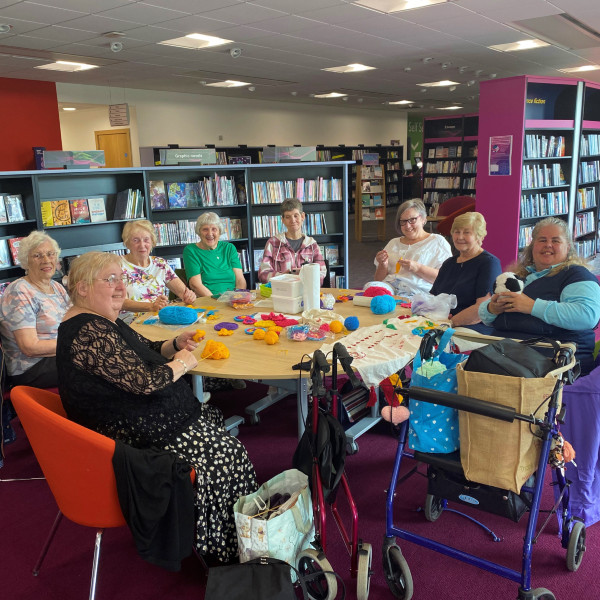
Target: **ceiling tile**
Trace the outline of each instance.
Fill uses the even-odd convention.
[[[204,16],[226,21],[237,24],[250,24],[287,15],[283,11],[266,8],[260,6],[243,3],[233,6],[227,6],[219,9],[196,11]]]
[[[100,15],[87,15],[82,17],[73,19],[68,21],[68,26],[79,29],[91,31],[92,32],[101,33],[113,31],[126,31],[140,26],[138,23],[104,17]]]
[[[39,28],[29,33],[29,37],[42,38],[48,40],[53,40],[62,43],[66,43],[83,41],[95,36],[96,34],[81,30],[61,26],[54,25],[50,26]]]
[[[101,16],[148,25],[163,23],[170,20],[184,17],[190,14],[184,12],[170,9],[137,3],[130,3],[130,4],[107,10],[96,12]]]
[[[93,13],[99,10],[105,10],[119,6],[130,4],[133,0],[35,0],[34,4],[78,11],[88,13]],[[5,0],[0,0],[0,6]],[[16,0],[12,0],[13,4]]]
[[[51,25],[51,24],[64,23],[86,14],[80,11],[62,9],[53,7],[35,4],[31,2],[25,1],[5,7],[0,9],[0,20],[4,17],[12,18],[27,21],[33,21]]]
[[[244,0],[147,0],[140,4],[147,4],[170,9],[177,10],[191,14],[196,14],[223,7],[236,5],[246,1]]]

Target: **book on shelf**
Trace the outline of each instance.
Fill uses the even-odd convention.
[[[229,156],[228,159],[229,164],[251,164],[251,157],[249,156]]]
[[[362,208],[362,219],[363,221],[372,220],[373,218],[371,211],[369,208]]]
[[[383,199],[381,195],[374,195],[372,199],[372,205],[376,207],[379,206],[383,206]]]
[[[186,183],[178,183],[168,183],[168,200],[170,208],[183,208],[187,207],[187,201],[185,187]]]
[[[107,220],[105,201],[104,197],[93,197],[87,199],[88,207],[90,218],[90,222],[95,223],[99,222],[103,222]]]
[[[154,210],[164,210],[168,209],[169,205],[168,204],[164,181],[154,181],[150,180],[148,185],[151,204],[151,208]]]
[[[23,236],[17,237],[7,239],[12,259],[14,265],[19,266],[20,264],[18,257],[18,251],[20,242],[23,238]]]
[[[6,268],[12,266],[11,256],[8,243],[6,239],[0,239],[0,268]]]
[[[87,199],[85,198],[78,199],[73,199],[69,200],[72,223],[91,223],[90,214]]]
[[[5,196],[5,205],[8,222],[12,223],[26,220],[25,213],[22,200],[22,196],[19,194],[9,194]]]
[[[361,198],[361,202],[363,207],[367,207],[371,206],[371,196],[368,194],[362,194]]]
[[[379,207],[374,209],[374,219],[377,220],[384,220],[385,216],[383,207]]]
[[[254,266],[255,270],[258,270],[262,261],[263,256],[264,252],[264,249],[254,249],[253,254],[253,258]]]
[[[116,198],[115,206],[113,216],[113,220],[128,220],[143,217],[143,197],[141,191],[129,188],[118,192]]]
[[[435,151],[435,157],[438,158],[444,157],[444,147],[442,146],[436,146]]]
[[[339,248],[337,244],[324,244],[324,252],[323,256],[328,262],[330,266],[335,266],[339,265]]]
[[[70,225],[72,222],[69,202],[66,198],[61,200],[54,200],[50,201],[52,226],[59,226]]]
[[[113,220],[125,220],[127,217],[129,198],[129,190],[122,190],[117,193],[115,206],[113,216]]]
[[[428,151],[428,158],[435,158],[435,148],[429,148]]]
[[[182,262],[180,257],[168,257],[170,258],[165,258],[165,260],[170,267],[175,271],[177,269],[181,269],[182,267]]]
[[[225,217],[221,217],[222,231],[220,238],[222,240],[227,240],[238,239],[242,238],[242,228],[241,219]]]
[[[5,195],[1,194],[0,195],[0,223],[7,223],[8,221],[8,217],[6,212]]]
[[[371,183],[371,187],[370,189],[371,193],[376,193],[378,194],[383,192],[383,186],[379,184],[377,184]]]
[[[371,187],[372,185],[370,181],[363,181],[365,180],[361,181],[361,191],[364,193],[370,193],[371,191]]]
[[[346,286],[346,280],[345,276],[341,275],[336,275],[335,278],[335,287],[338,289],[344,289]]]
[[[52,201],[42,201],[40,209],[41,209],[41,215],[43,227],[52,227],[54,224],[52,208]]]

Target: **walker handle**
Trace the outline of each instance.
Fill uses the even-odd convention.
[[[446,392],[414,386],[409,388],[397,390],[404,396],[409,396],[411,399],[433,403],[457,409],[512,423],[517,417],[517,413],[514,408],[495,403],[474,398]]]

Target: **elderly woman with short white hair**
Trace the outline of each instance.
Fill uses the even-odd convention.
[[[56,341],[59,323],[70,305],[68,294],[62,285],[53,279],[57,269],[60,253],[60,249],[56,241],[43,232],[34,231],[20,241],[18,257],[21,266],[25,271],[25,276],[13,281],[6,289],[0,301],[0,334],[10,383],[14,385],[27,385],[43,388],[57,386],[56,351]]]
[[[220,240],[222,232],[222,225],[219,216],[213,212],[204,212],[197,220],[195,230],[200,238],[199,242],[187,245],[184,249],[183,254],[184,265],[190,288],[199,296],[217,296],[228,290],[243,289],[247,287],[236,247],[229,242]]]

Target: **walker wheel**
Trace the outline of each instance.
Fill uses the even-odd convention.
[[[258,425],[260,422],[260,416],[257,414],[253,414],[249,416],[249,423],[252,425]]]
[[[239,434],[239,428],[237,427],[230,429],[228,433],[232,436],[236,438]]]
[[[532,596],[533,600],[556,600],[554,594],[545,588],[537,588],[532,591]]]
[[[322,572],[333,571],[331,565],[323,553],[311,548],[302,551],[298,554],[297,563],[297,568],[301,575],[309,575],[315,573]],[[318,577],[306,583],[309,600],[334,600],[337,595],[337,580],[335,575],[324,573],[322,577]]]
[[[401,600],[410,600],[413,595],[413,582],[409,567],[401,552],[400,548],[395,544],[383,547],[383,564],[384,572],[388,586],[393,595]]]
[[[586,531],[584,523],[577,521],[574,524],[570,534],[567,552],[566,562],[568,570],[573,572],[578,569],[582,561],[586,548],[585,542],[586,540]]]
[[[354,455],[354,454],[358,453],[359,449],[358,443],[356,442],[350,442],[352,443],[347,443],[346,448],[346,454],[349,455]]]
[[[358,551],[357,580],[357,600],[367,600],[369,595],[372,560],[372,547],[370,543],[362,543]]]
[[[428,494],[426,498],[424,509],[424,513],[425,517],[428,521],[433,522],[437,520],[442,513],[444,509],[444,499],[434,495]]]

